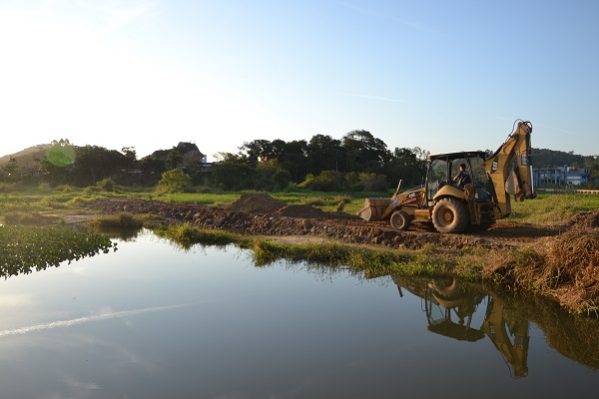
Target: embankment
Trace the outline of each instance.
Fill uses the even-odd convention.
[[[111,214],[124,212],[157,215],[165,226],[185,223],[185,229],[195,230],[197,234],[191,238],[192,242],[210,241],[214,236],[210,231],[217,232],[222,237],[232,232],[231,241],[259,237],[252,245],[262,259],[277,258],[301,258],[332,263],[344,263],[368,271],[368,261],[377,264],[375,275],[380,272],[409,270],[413,273],[435,274],[435,263],[440,274],[452,273],[463,277],[484,279],[495,282],[504,288],[529,292],[554,299],[567,309],[574,312],[596,312],[599,308],[599,211],[580,214],[558,226],[542,226],[512,222],[498,225],[485,232],[456,235],[441,235],[422,226],[410,231],[397,232],[384,223],[365,222],[346,213],[328,213],[306,205],[288,205],[265,194],[246,194],[228,207],[215,207],[191,204],[174,204],[134,199],[105,199],[90,205],[94,211]]]

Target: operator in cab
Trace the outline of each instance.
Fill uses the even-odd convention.
[[[467,171],[466,170],[466,164],[462,162],[459,166],[459,172],[453,177],[452,182],[463,188],[466,184],[470,184],[472,182],[470,177]]]

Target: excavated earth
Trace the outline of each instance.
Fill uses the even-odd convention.
[[[101,200],[89,205],[93,211],[111,214],[126,212],[137,214],[154,214],[167,223],[187,222],[200,227],[212,229],[221,229],[246,234],[276,236],[313,236],[339,240],[345,243],[373,244],[396,248],[418,249],[426,245],[436,244],[451,248],[474,247],[492,249],[504,249],[513,248],[540,237],[555,235],[570,227],[543,227],[534,225],[510,223],[499,224],[487,231],[456,235],[444,235],[436,233],[430,226],[414,224],[410,230],[399,232],[390,228],[387,222],[366,222],[357,217],[341,212],[326,212],[308,205],[288,205],[265,194],[243,194],[241,198],[229,206],[221,207],[192,204],[177,204],[138,199],[121,199],[113,198]]]

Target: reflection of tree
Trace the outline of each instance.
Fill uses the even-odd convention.
[[[37,226],[5,225],[0,227],[0,276],[7,277],[30,273],[33,270],[43,270],[50,266],[57,266],[64,261],[78,260],[85,257],[93,256],[101,252],[107,253],[116,247],[107,236],[100,234],[87,232],[62,226]]]

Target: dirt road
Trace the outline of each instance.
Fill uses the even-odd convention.
[[[349,243],[374,244],[390,247],[416,249],[432,244],[438,244],[451,248],[475,247],[493,249],[516,247],[541,237],[553,236],[569,228],[566,224],[561,227],[552,227],[515,223],[499,223],[487,231],[456,235],[446,235],[438,234],[427,224],[414,224],[410,230],[399,232],[393,229],[385,222],[366,222],[357,217],[344,213],[328,213],[307,205],[287,205],[265,194],[251,194],[242,196],[239,200],[227,207],[217,207],[189,204],[174,204],[136,199],[105,199],[90,205],[93,210],[111,214],[125,212],[156,215],[167,222],[187,222],[200,227],[226,230],[248,234],[279,236],[297,236],[305,235],[330,238]]]

